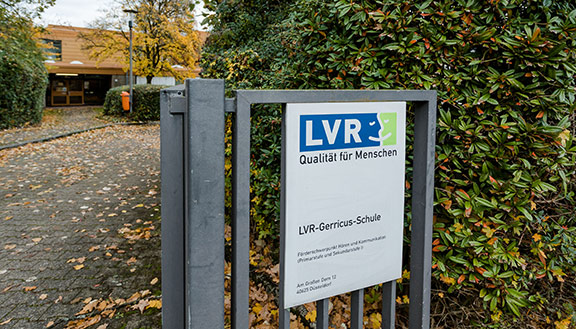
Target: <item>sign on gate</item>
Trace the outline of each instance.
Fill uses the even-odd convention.
[[[283,116],[280,253],[279,328],[290,329],[290,306],[317,300],[316,328],[329,329],[329,296],[350,292],[350,328],[363,327],[364,287],[382,283],[382,329],[395,329],[396,279],[401,275],[403,224],[406,102],[410,102],[414,116],[413,153],[410,244],[410,300],[408,322],[410,329],[430,329],[430,282],[432,265],[434,162],[437,92],[428,90],[235,90],[234,98],[225,98],[225,80],[187,79],[186,84],[162,90],[161,97],[162,209],[162,266],[163,326],[170,328],[226,328],[241,329],[250,327],[250,261],[251,106],[257,104],[284,104]],[[227,276],[225,272],[226,247],[224,243],[225,219],[226,113],[233,115],[233,182],[231,187],[232,261],[230,322],[225,314]]]
[[[396,279],[401,276],[404,207],[405,165],[405,138],[406,104],[402,102],[371,102],[367,103],[325,103],[287,104],[285,115],[285,208],[284,283],[284,307],[290,307],[314,301]]]

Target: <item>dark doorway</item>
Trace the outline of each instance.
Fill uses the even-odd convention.
[[[54,74],[50,74],[50,83],[47,95],[47,106],[68,106],[91,105],[103,105],[106,94],[111,86],[111,76],[107,75],[85,75],[81,74],[72,76]]]
[[[85,104],[90,105],[103,105],[107,91],[111,88],[111,76],[105,75],[86,75],[84,78],[84,100]]]

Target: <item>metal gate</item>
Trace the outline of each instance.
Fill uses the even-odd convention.
[[[436,118],[436,91],[318,90],[235,90],[235,98],[225,98],[224,80],[192,79],[184,85],[162,90],[161,98],[162,235],[162,271],[163,327],[170,329],[191,329],[224,328],[224,209],[225,113],[234,113],[232,169],[233,173],[232,198],[232,329],[249,329],[250,136],[251,104],[264,104],[391,101],[411,102],[415,111],[413,176],[412,187],[412,222],[410,256],[410,290],[409,327],[422,329],[430,327],[430,279],[431,271],[435,128]],[[389,329],[394,328],[396,290],[395,281],[383,284],[382,328]],[[363,289],[352,292],[351,329],[363,328]],[[317,329],[328,329],[328,299],[317,301]],[[280,328],[289,329],[289,310],[283,310],[280,303]]]

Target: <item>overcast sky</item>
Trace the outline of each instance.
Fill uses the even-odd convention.
[[[41,19],[38,21],[41,25],[45,26],[49,24],[55,24],[82,27],[86,27],[97,18],[103,15],[102,10],[115,5],[115,0],[56,0],[56,4],[52,7],[48,8],[42,15]],[[197,15],[197,19],[201,19],[201,15]]]
[[[81,27],[85,27],[96,18],[102,15],[101,9],[105,9],[114,4],[114,0],[101,0],[97,1],[91,0],[56,0],[56,4],[52,7],[48,8],[42,15],[40,22],[43,25],[53,24],[66,25]]]

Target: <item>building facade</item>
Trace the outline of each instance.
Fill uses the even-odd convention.
[[[45,63],[49,73],[49,86],[47,91],[46,106],[65,106],[98,105],[103,104],[107,92],[110,88],[128,84],[129,80],[128,73],[124,71],[123,66],[114,59],[107,59],[97,65],[96,60],[89,58],[87,51],[82,50],[82,40],[77,37],[80,32],[90,32],[88,28],[75,27],[59,25],[48,25],[46,32],[42,37],[42,41],[45,45],[46,59]],[[167,85],[176,85],[174,77],[156,77],[152,80],[152,84]],[[135,84],[146,84],[145,78],[135,76]],[[199,32],[201,41],[206,40],[207,32]]]
[[[90,59],[87,53],[82,50],[82,42],[78,37],[78,33],[90,31],[84,28],[56,25],[50,25],[46,28],[46,32],[42,37],[42,41],[46,46],[46,64],[49,74],[49,86],[47,91],[46,106],[89,105],[98,105],[103,104],[106,93],[111,87],[123,85],[129,80],[120,63],[113,60],[106,60],[96,66],[96,60]]]

